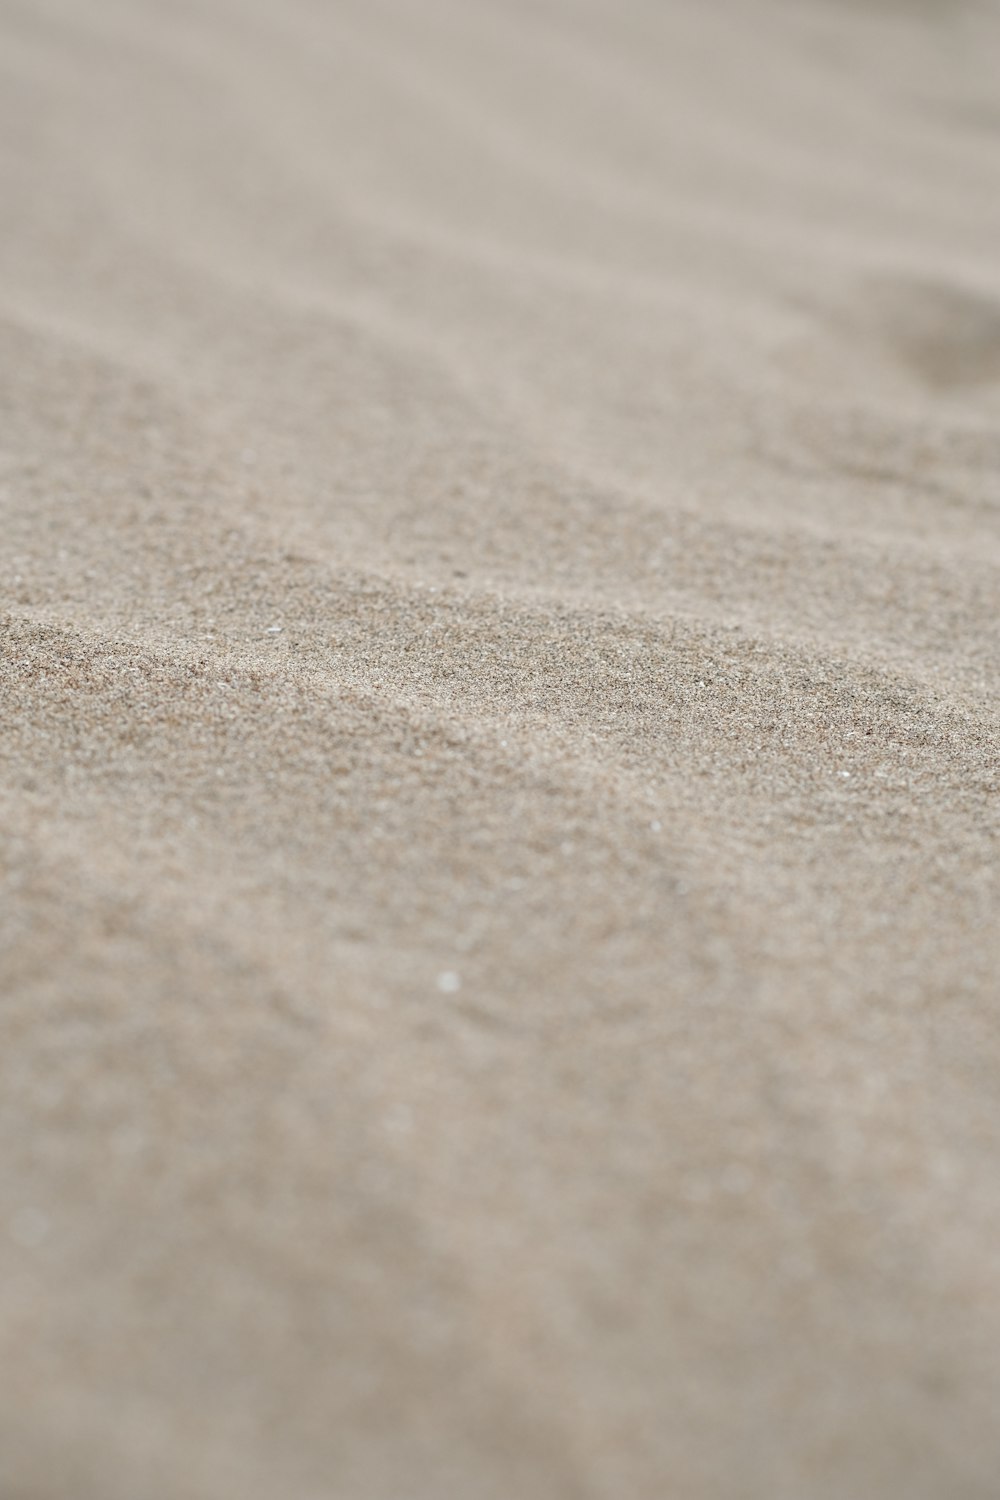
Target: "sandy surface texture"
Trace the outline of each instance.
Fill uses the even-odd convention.
[[[1000,5],[967,0],[0,0],[0,1497],[20,1500],[995,1500],[1000,1482],[1000,923],[997,862],[1000,597]]]

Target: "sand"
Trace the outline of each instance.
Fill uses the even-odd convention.
[[[1000,1480],[1000,930],[997,869],[1000,624],[1000,6],[815,0],[0,0],[0,986],[0,1496],[31,1500],[994,1500]]]

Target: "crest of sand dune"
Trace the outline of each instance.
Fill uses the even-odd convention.
[[[1000,952],[997,881],[1000,483],[1000,9],[996,4],[749,0],[0,0],[0,1495],[11,1500],[991,1500],[1000,1475]]]

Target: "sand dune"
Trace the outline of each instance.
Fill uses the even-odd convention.
[[[993,1499],[1000,1470],[1000,931],[997,872],[1000,513],[1000,8],[993,4],[634,0],[0,0],[0,498],[2,502],[0,1036],[0,1492],[5,1500],[508,1500]]]

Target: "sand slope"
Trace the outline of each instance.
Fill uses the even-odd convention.
[[[993,1500],[1000,1471],[1000,927],[997,882],[1000,517],[1000,7],[981,3],[596,0],[0,0],[0,858],[0,1492],[5,1500],[891,1500]]]

